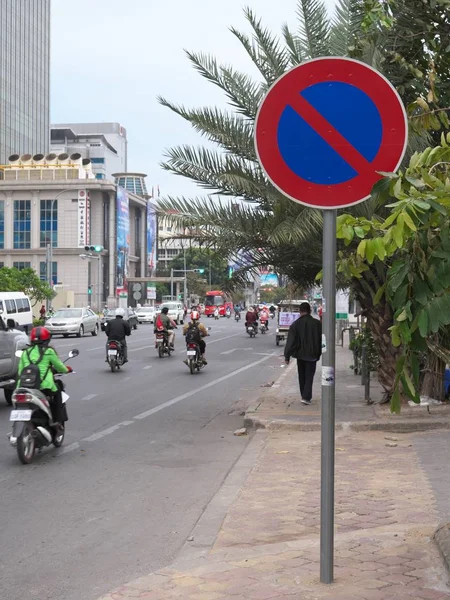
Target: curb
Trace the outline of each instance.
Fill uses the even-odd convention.
[[[444,561],[447,571],[450,571],[450,523],[445,523],[438,528],[435,533],[433,538]]]
[[[338,422],[335,427],[336,430],[350,430],[358,432],[369,431],[384,431],[394,433],[405,433],[427,431],[441,429],[450,429],[450,419],[432,419],[422,420],[402,419],[394,421],[372,421]],[[249,429],[264,429],[272,431],[278,430],[295,431],[319,431],[321,428],[321,421],[297,421],[285,419],[266,419],[246,413],[244,420],[244,426]]]

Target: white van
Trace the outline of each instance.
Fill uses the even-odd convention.
[[[0,311],[5,322],[5,324],[7,319],[12,319],[27,331],[32,328],[33,320],[32,310],[29,298],[22,292],[0,292]]]

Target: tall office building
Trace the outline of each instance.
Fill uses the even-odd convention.
[[[50,0],[0,0],[0,164],[5,164],[11,154],[32,154],[49,152],[49,120],[50,114],[49,99],[50,43]]]

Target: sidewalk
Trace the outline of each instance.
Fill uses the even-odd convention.
[[[245,453],[258,451],[254,466],[234,501],[229,486],[223,498],[230,497],[232,501],[219,532],[211,548],[196,548],[196,533],[175,563],[167,568],[128,584],[105,596],[102,600],[176,600],[264,600],[289,598],[297,600],[438,600],[450,597],[445,569],[432,538],[438,522],[433,493],[411,443],[415,434],[402,436],[396,447],[380,432],[338,432],[336,442],[336,500],[335,583],[329,586],[319,583],[319,501],[320,479],[320,436],[318,432],[260,431],[255,434]]]
[[[349,428],[357,431],[376,430],[403,432],[442,428],[450,428],[450,405],[403,407],[400,415],[392,415],[388,404],[379,405],[383,391],[376,378],[376,374],[372,374],[370,386],[370,396],[373,404],[367,404],[364,399],[364,388],[361,384],[361,376],[355,376],[350,367],[353,363],[353,354],[348,348],[337,346],[335,375],[336,389],[336,417],[337,429]],[[262,389],[258,397],[247,410],[245,417],[245,425],[250,428],[263,428],[275,430],[284,429],[306,431],[316,431],[320,429],[321,407],[321,364],[318,365],[314,383],[312,404],[308,406],[301,404],[297,372],[296,361],[292,360],[284,375],[270,388]]]

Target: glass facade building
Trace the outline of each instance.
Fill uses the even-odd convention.
[[[50,132],[49,89],[50,54],[50,0],[0,0],[0,164],[7,164],[8,157],[13,154],[32,154],[48,152]]]

